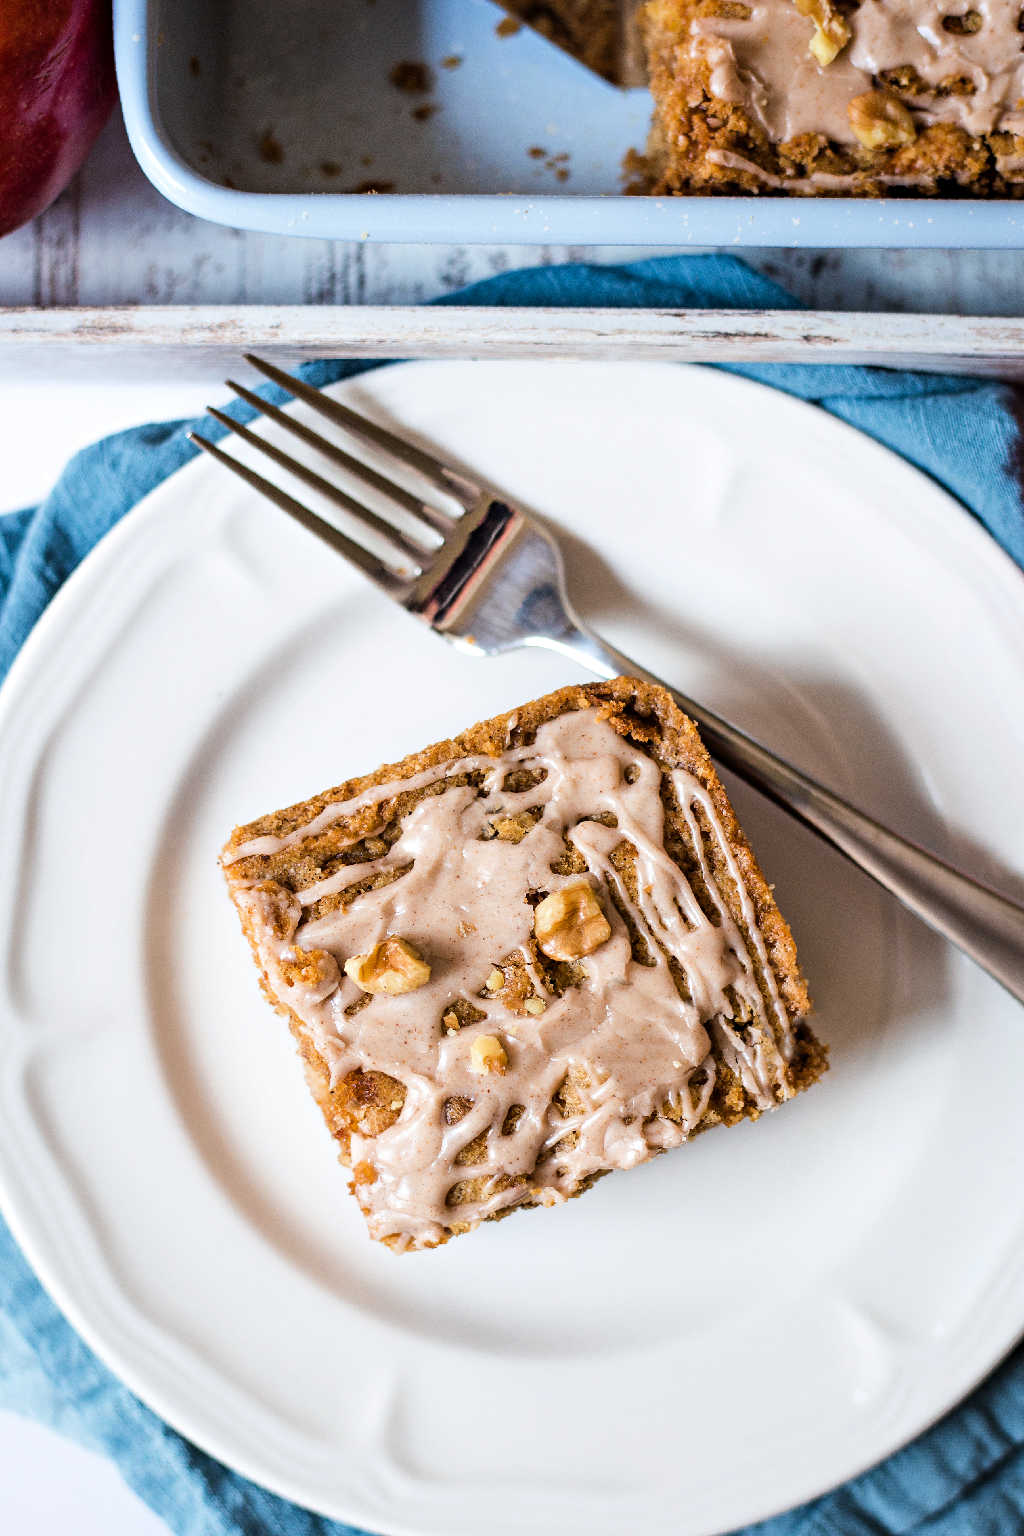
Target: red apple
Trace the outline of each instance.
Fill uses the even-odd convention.
[[[37,216],[57,197],[79,168],[110,113],[115,97],[110,0],[0,0],[0,236]]]

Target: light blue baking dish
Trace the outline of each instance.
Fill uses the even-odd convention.
[[[1024,201],[630,197],[621,194],[623,152],[644,143],[650,108],[648,92],[611,87],[526,28],[508,37],[495,31],[503,13],[489,0],[226,0],[114,0],[116,56],[125,119],[135,153],[147,177],[169,200],[201,218],[243,229],[331,238],[421,242],[735,246],[1015,248],[1024,244]],[[427,65],[430,87],[424,92],[401,91],[389,78],[394,65],[405,60]]]

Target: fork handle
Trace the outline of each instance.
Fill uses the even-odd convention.
[[[866,872],[938,933],[960,948],[1019,1000],[1024,1003],[1024,907],[974,880],[879,823],[780,758],[717,715],[659,679],[581,625],[548,643],[603,677],[630,676],[666,687],[682,710],[695,721],[711,754],[723,765],[770,798]]]

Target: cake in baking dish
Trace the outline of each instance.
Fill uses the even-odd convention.
[[[648,0],[640,14],[655,105],[654,124],[646,166],[648,189],[657,193],[781,193],[801,195],[933,195],[1016,196],[1024,185],[1024,39],[1018,0],[792,0]]]
[[[505,0],[506,5],[610,78],[621,78],[622,58],[644,58],[654,102],[653,128],[645,156],[629,156],[637,190],[659,194],[741,194],[1017,197],[1024,188],[1024,10],[1018,0]]]
[[[807,1023],[809,1000],[790,934],[695,728],[662,688],[623,679],[563,689],[335,789],[236,829],[221,856],[228,884],[269,1000],[291,1025],[314,1096],[338,1145],[372,1237],[398,1249],[433,1247],[518,1207],[562,1203],[611,1170],[631,1168],[711,1127],[757,1117],[812,1084],[826,1067],[826,1053]]]

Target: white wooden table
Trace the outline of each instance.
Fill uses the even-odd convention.
[[[639,257],[646,252],[532,247],[401,247],[265,237],[200,224],[163,201],[137,170],[118,120],[111,124],[77,184],[38,223],[0,242],[0,306],[415,303],[516,265]],[[757,250],[744,256],[814,308],[953,312],[1024,317],[1024,257],[1015,252],[793,252]],[[7,1536],[99,1536],[155,1536],[165,1528],[126,1490],[111,1466],[31,1424],[0,1413],[0,1530]],[[56,412],[53,388],[36,358],[30,382],[18,382],[16,361],[0,367],[0,384],[8,385],[6,440],[30,446],[15,465],[8,452],[0,488],[0,512],[41,495],[69,452],[100,433],[139,419],[195,409],[219,383],[220,371],[190,379],[187,398],[178,399],[174,381],[160,378],[162,358],[156,356],[148,392],[121,389],[99,398],[93,386],[79,385],[76,400],[62,398]]]

